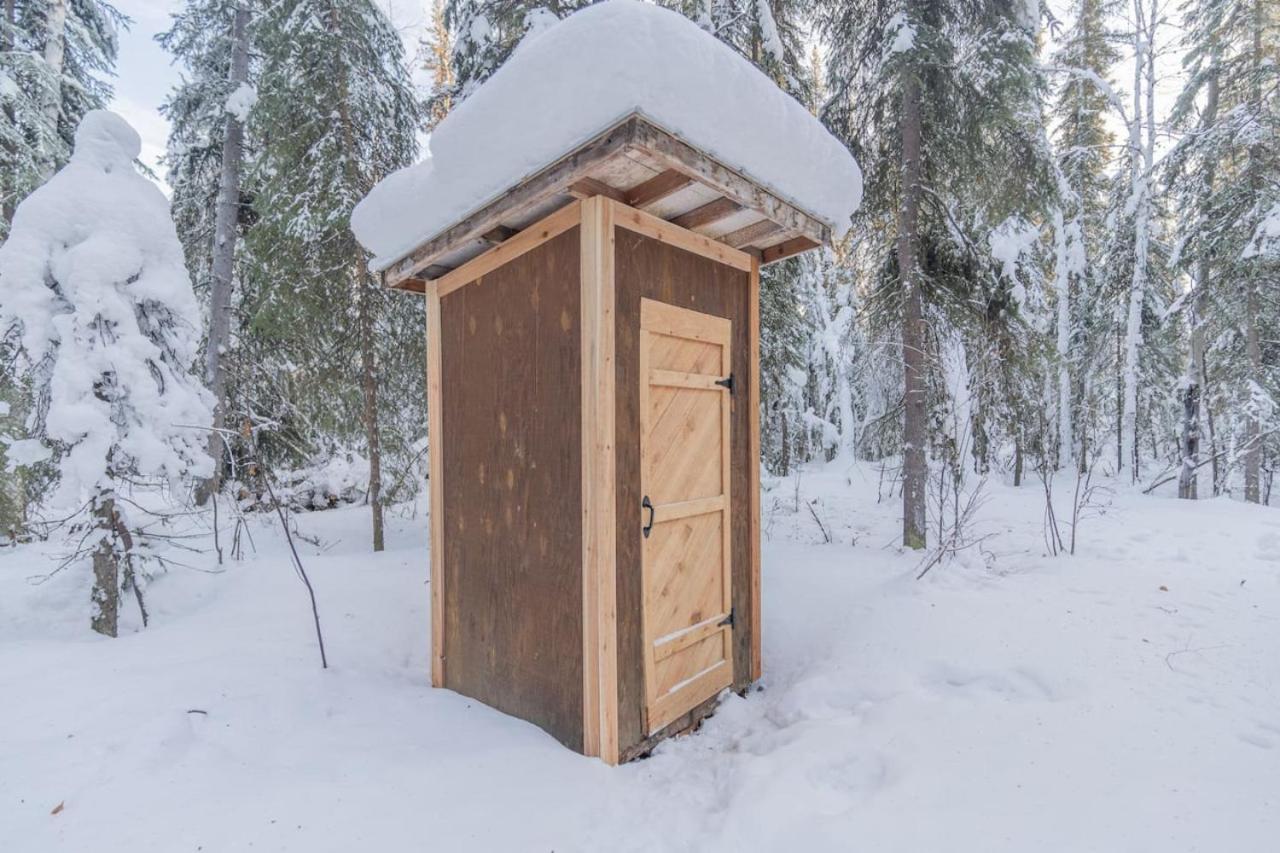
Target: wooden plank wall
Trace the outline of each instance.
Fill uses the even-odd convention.
[[[574,750],[583,749],[583,614],[581,497],[582,483],[580,228],[575,226],[440,297],[443,456],[443,614],[444,686],[534,723]]]
[[[735,378],[732,419],[732,522],[733,592],[736,621],[734,636],[734,688],[743,689],[753,680],[752,653],[755,611],[751,603],[752,566],[751,532],[750,467],[758,462],[750,458],[750,401],[755,397],[751,384],[750,333],[752,317],[749,307],[751,273],[621,226],[615,230],[616,333],[617,523],[618,741],[623,760],[633,756],[645,742],[643,719],[643,641],[641,615],[641,499],[639,483],[639,322],[641,298],[648,298],[730,319],[733,324],[733,370]]]

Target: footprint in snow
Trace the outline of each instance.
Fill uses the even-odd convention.
[[[947,664],[938,664],[933,676],[925,680],[926,685],[938,692],[962,695],[971,698],[993,696],[1009,701],[1051,701],[1056,698],[1054,692],[1039,676],[1024,668],[1017,668],[1003,672],[987,672],[966,670]]]
[[[1258,748],[1270,750],[1273,746],[1273,741],[1258,733],[1242,732],[1237,734],[1238,738],[1242,741]]]
[[[824,798],[828,800],[826,811],[843,811],[849,797],[868,798],[886,787],[889,781],[889,769],[884,757],[879,753],[868,751],[859,751],[813,768],[807,772],[807,779],[816,791],[827,792],[835,796]]]

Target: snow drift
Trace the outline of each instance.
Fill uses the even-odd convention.
[[[829,224],[838,237],[847,231],[862,196],[862,174],[852,155],[803,107],[745,59],[680,14],[635,0],[606,0],[548,27],[532,29],[507,63],[442,121],[430,138],[427,158],[382,180],[352,214],[352,228],[360,242],[376,255],[373,268],[380,270],[528,176],[636,112]]]

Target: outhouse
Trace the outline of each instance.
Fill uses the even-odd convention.
[[[859,193],[856,163],[807,111],[720,42],[674,12],[630,0],[611,0],[578,13],[524,42],[509,63],[451,114],[432,136],[430,160],[384,182],[357,211],[352,223],[390,287],[425,294],[428,350],[432,682],[537,724],[572,749],[615,763],[643,754],[660,739],[696,725],[726,689],[743,690],[761,676],[759,287],[761,267],[823,244],[845,228]],[[837,204],[828,183],[842,183],[845,199]]]

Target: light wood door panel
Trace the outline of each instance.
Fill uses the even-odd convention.
[[[732,611],[730,522],[730,388],[720,383],[729,376],[731,361],[731,325],[729,320],[647,299],[642,301],[640,347],[641,489],[652,508],[641,512],[642,523],[649,526],[643,545],[643,615],[645,647],[646,730],[652,734],[732,683]]]

